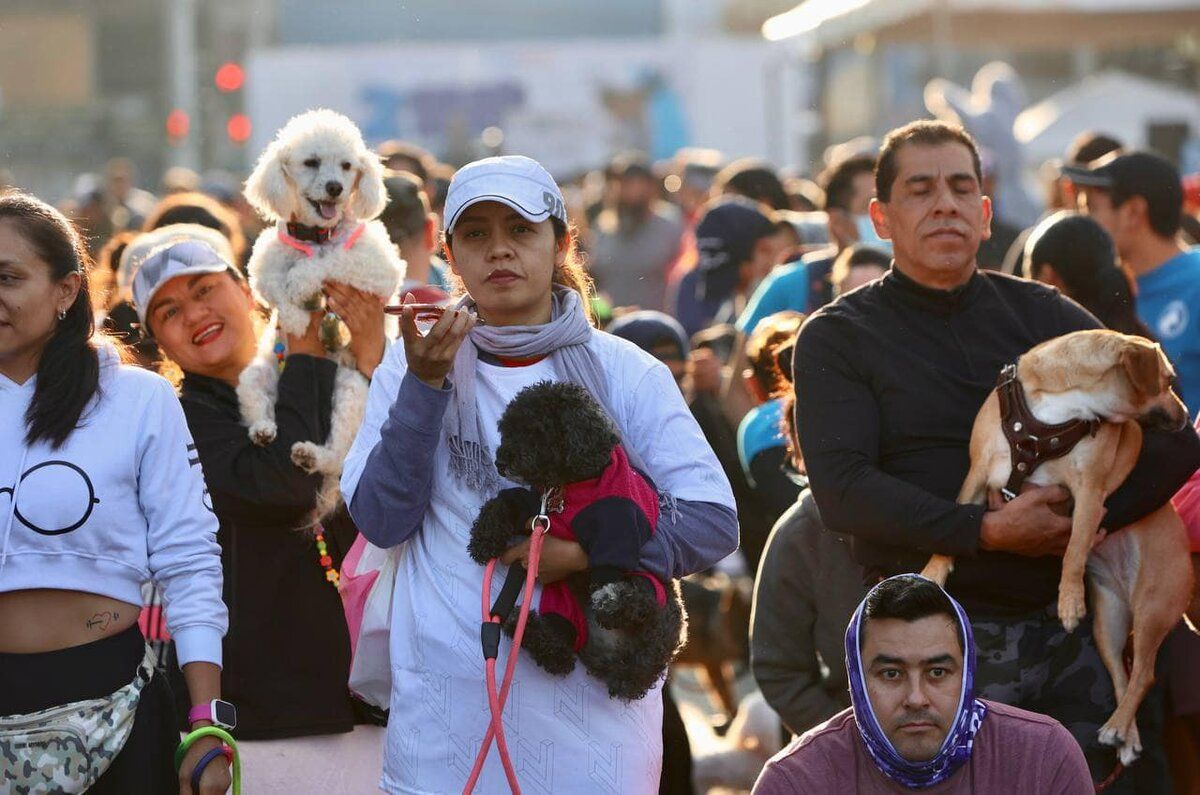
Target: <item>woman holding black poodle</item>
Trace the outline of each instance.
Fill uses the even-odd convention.
[[[632,464],[648,474],[663,496],[662,522],[642,551],[639,566],[664,582],[710,566],[736,548],[737,524],[729,485],[665,366],[631,344],[594,329],[588,315],[590,284],[575,257],[560,190],[543,167],[526,157],[481,159],[459,170],[450,186],[445,213],[446,250],[451,267],[467,296],[422,335],[410,309],[401,316],[404,346],[394,345],[373,378],[366,419],[346,463],[341,487],[358,527],[375,545],[397,548],[398,563],[391,618],[392,706],[381,786],[389,792],[459,791],[467,779],[488,717],[479,644],[479,618],[483,569],[467,555],[469,532],[482,504],[510,484],[496,473],[497,421],[507,404],[523,388],[542,380],[566,380],[585,386],[611,416]],[[551,676],[522,655],[504,713],[509,748],[522,783],[531,791],[649,793],[658,790],[661,764],[661,698],[657,687],[639,701],[616,701],[579,666],[564,677]],[[578,543],[546,536],[538,571],[539,581],[548,584],[589,568],[587,555]],[[509,791],[496,754],[489,756],[477,792]],[[510,549],[501,562],[528,561],[527,541]],[[499,566],[492,588],[498,594],[505,572]]]

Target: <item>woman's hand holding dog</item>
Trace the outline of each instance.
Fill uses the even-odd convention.
[[[324,287],[329,308],[341,318],[350,332],[349,350],[354,357],[359,372],[369,380],[382,360],[385,349],[384,316],[383,308],[386,300],[369,292],[363,291],[335,281],[326,281]]]
[[[579,543],[546,535],[543,541],[539,562],[538,578],[544,585],[564,579],[575,573],[587,570],[589,566],[588,556]],[[524,566],[528,567],[530,540],[525,540],[506,551],[499,560],[505,565],[509,565],[518,560]]]
[[[1070,538],[1072,523],[1069,510],[1064,513],[1063,506],[1070,498],[1070,491],[1060,486],[1036,486],[1028,483],[1017,497],[1006,503],[995,494],[989,497],[989,510],[984,514],[979,543],[981,549],[1008,552],[1033,557],[1050,555],[1063,556]]]
[[[307,328],[303,336],[286,335],[285,340],[288,355],[301,354],[317,357],[322,357],[326,356],[326,351],[319,338],[320,327],[325,313],[324,310],[318,310],[310,313],[310,320]]]
[[[423,336],[416,325],[413,309],[405,309],[401,312],[400,323],[408,369],[422,381],[437,389],[441,389],[451,368],[458,349],[476,323],[476,317],[468,311],[447,309],[427,333]],[[412,295],[408,293],[403,299],[404,304],[414,303]]]

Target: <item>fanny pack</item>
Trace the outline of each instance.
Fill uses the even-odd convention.
[[[82,793],[95,784],[124,746],[132,729],[142,690],[152,677],[156,661],[155,653],[148,647],[132,681],[106,697],[73,702],[26,714],[0,716],[0,759],[3,772],[0,776],[0,792],[18,795],[40,795],[44,793]]]

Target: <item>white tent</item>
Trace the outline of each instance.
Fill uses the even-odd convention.
[[[1043,14],[1047,22],[1077,22],[1083,17],[1111,17],[1115,15],[1140,16],[1142,31],[1136,26],[1125,29],[1125,36],[1158,33],[1145,25],[1160,12],[1188,13],[1197,11],[1197,0],[806,0],[789,11],[768,19],[762,27],[762,36],[773,41],[798,38],[798,42],[819,47],[827,47],[848,43],[858,35],[929,18],[936,24],[950,20],[957,26],[974,18],[987,22],[980,33],[997,32],[993,23],[996,18],[1005,19],[1027,30],[1021,32],[1036,40],[1039,22],[1029,19],[1032,15]],[[929,27],[922,24],[925,33]]]
[[[1200,97],[1193,93],[1122,72],[1112,71],[1089,77],[1024,110],[1014,123],[1014,132],[1025,147],[1027,162],[1038,162],[1062,156],[1071,140],[1082,130],[1094,130],[1110,134],[1132,148],[1148,146],[1147,131],[1151,123],[1186,123],[1194,135],[1200,134]]]

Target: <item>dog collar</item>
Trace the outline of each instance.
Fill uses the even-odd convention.
[[[301,252],[306,256],[312,256],[317,245],[327,244],[339,240],[344,230],[341,224],[335,227],[323,231],[328,233],[321,242],[307,242],[302,238],[296,237],[293,233],[293,228],[297,227],[310,230],[319,228],[290,223],[281,223],[277,228],[277,236],[278,240],[289,247]],[[341,245],[343,249],[349,250],[356,244],[364,232],[366,227],[365,223],[359,223],[345,236]]]
[[[293,222],[286,222],[286,228],[288,235],[298,240],[320,244],[328,242],[336,233],[337,227],[325,227],[311,226]]]
[[[1025,480],[1043,463],[1065,456],[1086,436],[1094,436],[1101,424],[1101,420],[1087,420],[1077,419],[1054,425],[1043,423],[1034,416],[1028,405],[1023,387],[1017,376],[1017,363],[1004,366],[999,377],[996,390],[998,397],[1003,432],[1010,447],[1011,467],[1010,478],[1000,493],[1008,502],[1018,495]]]

